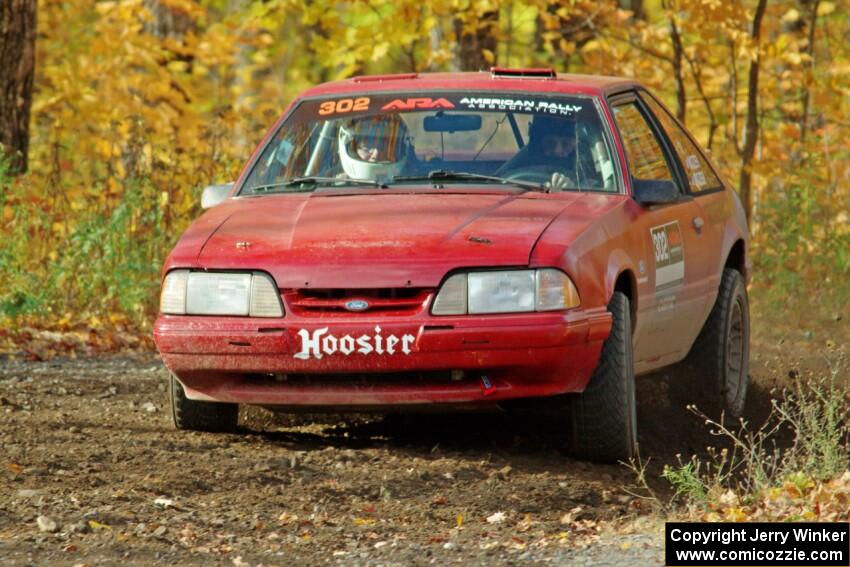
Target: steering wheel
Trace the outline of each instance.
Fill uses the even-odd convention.
[[[505,176],[505,179],[511,180],[528,181],[535,183],[544,184],[550,182],[552,175],[556,170],[545,166],[541,166],[528,166],[516,169]]]
[[[530,181],[533,183],[547,183],[552,179],[552,175],[556,170],[546,167],[537,166],[523,167],[514,170],[504,177],[506,179],[524,181]]]

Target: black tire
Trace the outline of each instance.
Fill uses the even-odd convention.
[[[195,401],[188,399],[180,382],[172,375],[170,379],[170,395],[173,421],[177,429],[213,432],[233,432],[237,430],[239,404]]]
[[[572,449],[576,456],[602,462],[627,461],[637,454],[636,417],[636,407],[630,307],[628,298],[622,292],[614,292],[607,310],[613,314],[611,333],[603,345],[600,361],[584,392],[572,395]]]
[[[698,379],[698,408],[713,418],[719,418],[722,413],[727,424],[733,423],[743,414],[749,381],[749,316],[747,292],[743,277],[736,269],[724,268],[716,301],[686,360],[686,366],[691,375],[690,380]]]

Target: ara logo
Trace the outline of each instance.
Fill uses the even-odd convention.
[[[299,329],[298,334],[301,340],[301,350],[293,356],[299,359],[306,360],[311,358],[320,359],[326,355],[330,356],[337,354],[348,356],[355,353],[363,355],[375,354],[380,355],[393,355],[399,353],[409,355],[412,351],[411,347],[417,338],[411,334],[405,334],[400,337],[393,334],[383,335],[381,327],[375,326],[373,334],[365,334],[355,337],[348,334],[338,337],[328,332],[328,327],[313,330]]]
[[[409,98],[404,100],[398,99],[392,101],[384,105],[380,110],[400,110],[429,109],[451,109],[456,108],[454,104],[444,98],[432,99],[434,98]]]

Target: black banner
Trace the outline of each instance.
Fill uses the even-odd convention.
[[[665,533],[665,564],[669,567],[731,566],[743,567],[754,566],[847,567],[850,563],[850,526],[847,522],[833,523],[804,522],[800,523],[667,523]]]

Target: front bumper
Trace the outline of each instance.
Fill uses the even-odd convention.
[[[604,308],[564,312],[479,316],[414,318],[354,316],[304,320],[160,315],[155,324],[154,337],[165,364],[183,384],[189,399],[275,406],[358,408],[420,404],[485,404],[509,399],[546,396],[583,390],[597,364],[603,342],[610,332],[611,316]],[[451,380],[435,379],[435,371],[453,371]],[[369,348],[356,340],[366,335]],[[392,343],[391,354],[385,349]],[[322,340],[332,336],[323,346]]]

